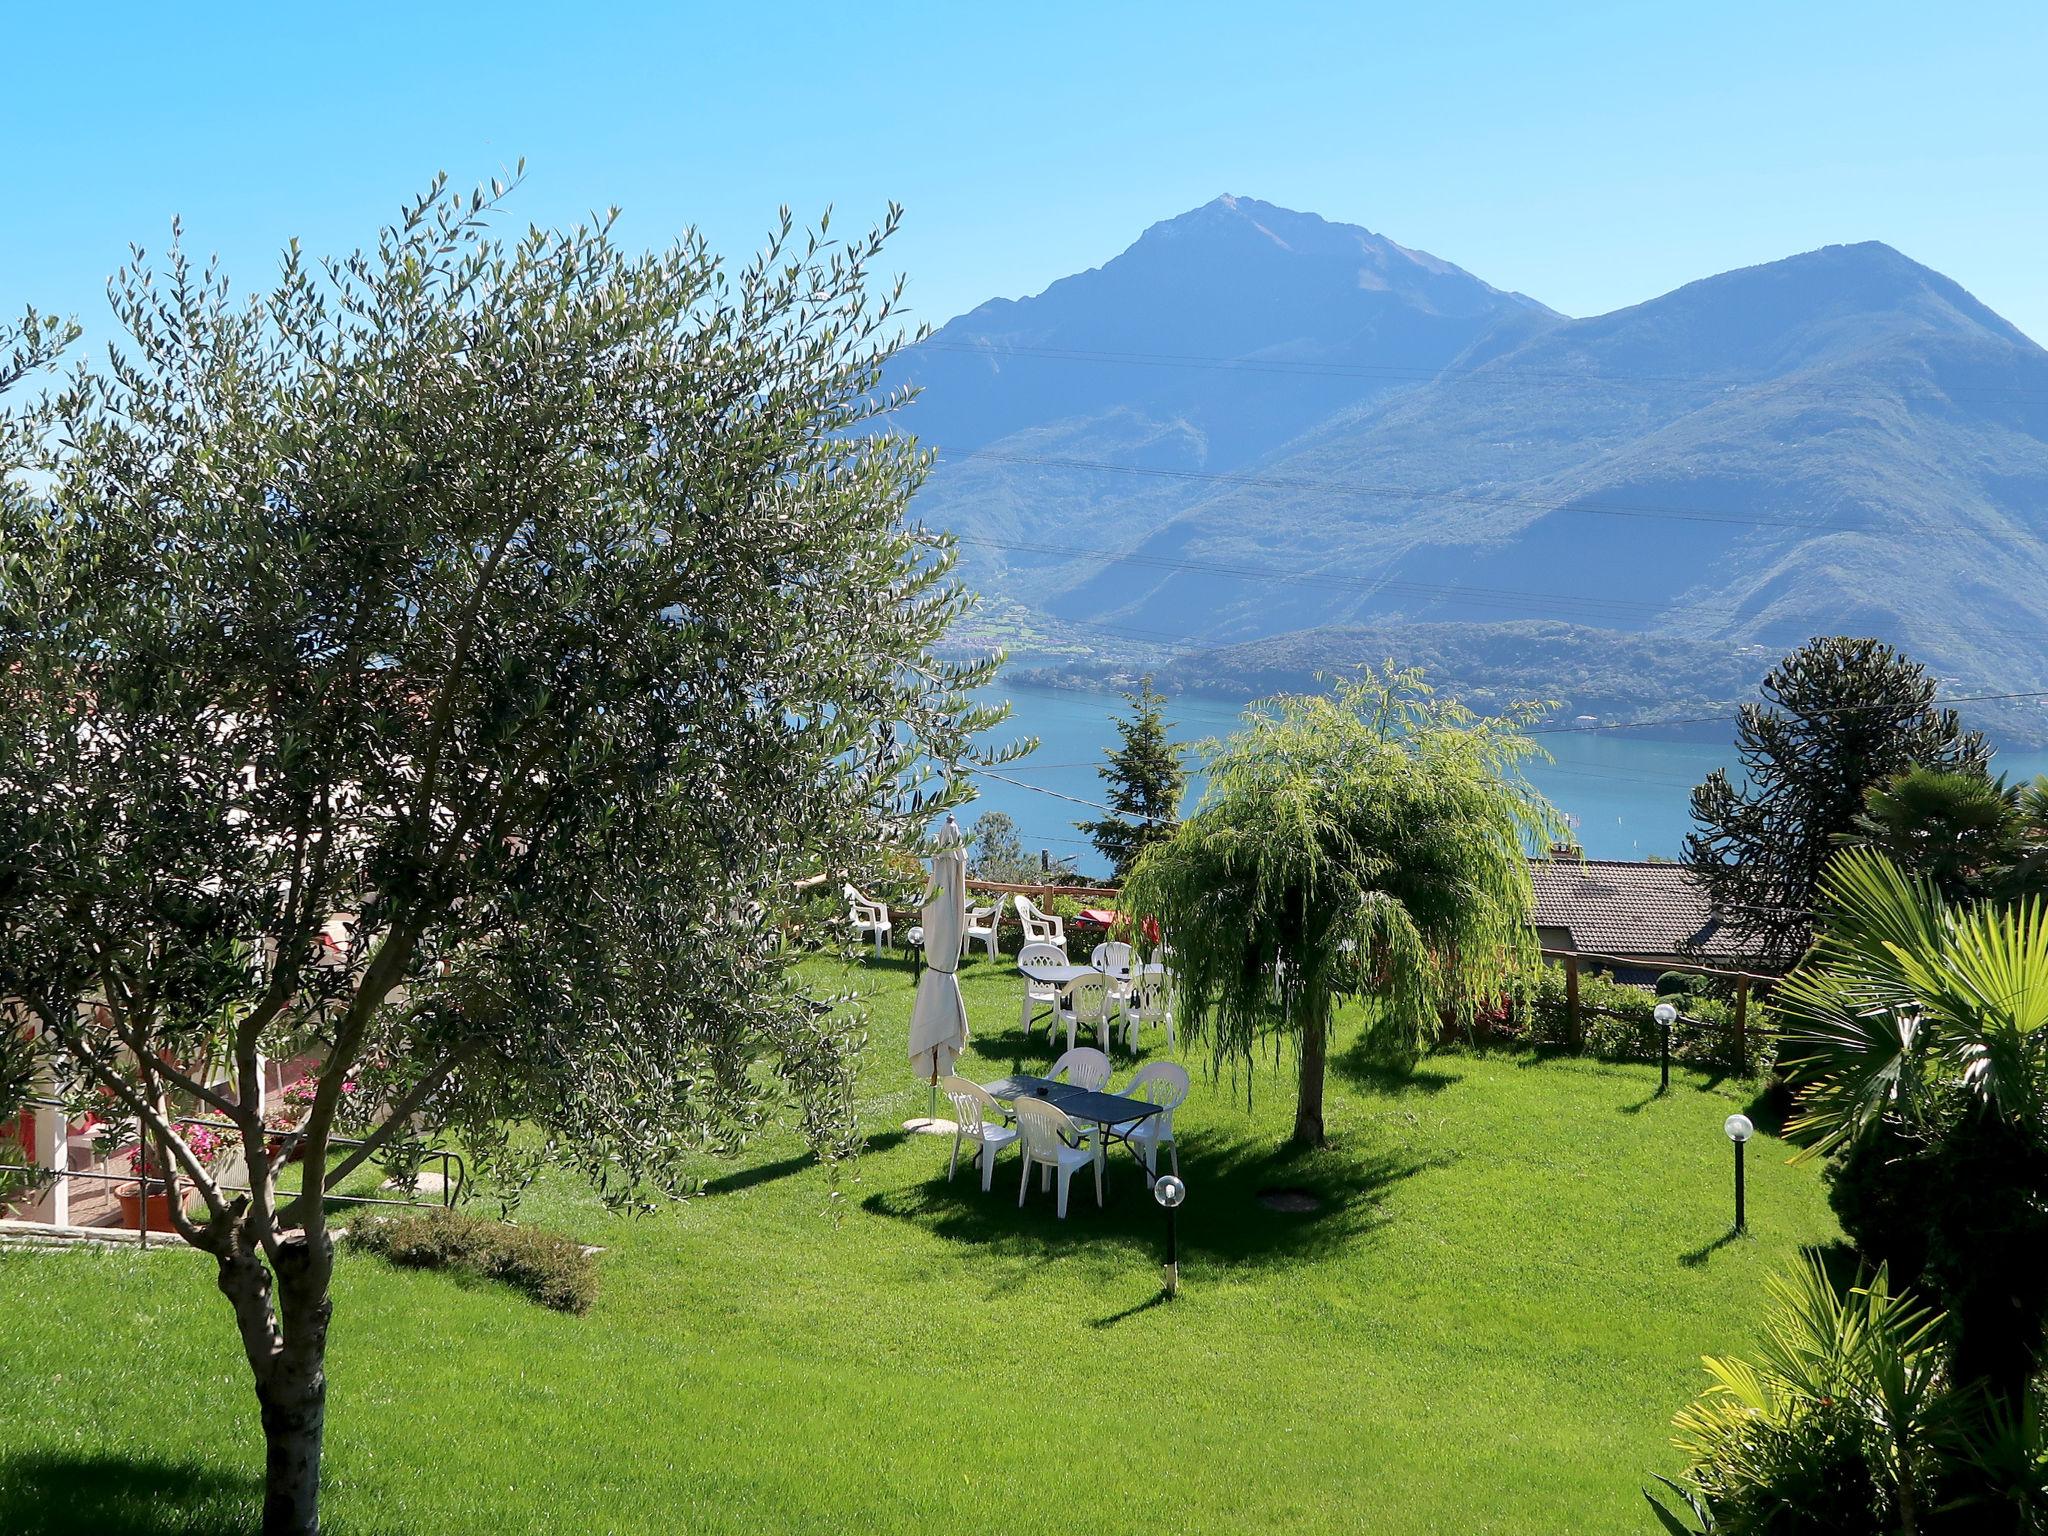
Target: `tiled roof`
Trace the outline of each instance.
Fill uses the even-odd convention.
[[[1678,864],[1566,859],[1533,859],[1531,865],[1535,896],[1534,926],[1568,936],[1571,947],[1584,952],[1620,956],[1672,956],[1690,952],[1723,959],[1740,958],[1740,945],[1712,912],[1689,870]]]

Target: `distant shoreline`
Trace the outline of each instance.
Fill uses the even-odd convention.
[[[1582,724],[1565,715],[1538,727],[1539,735],[1597,734],[1638,739],[1701,744],[1734,743],[1734,727],[1731,719],[1693,722],[1678,720],[1624,724],[1599,718]],[[1004,668],[994,685],[1102,697],[1113,710],[1127,687],[1137,686],[1136,674],[1126,682],[1094,678],[1029,666],[1017,669]],[[1272,688],[1258,692],[1196,684],[1171,690],[1166,696],[1191,698],[1243,707],[1284,692],[1311,691],[1315,686],[1312,678],[1276,683]],[[1995,752],[2030,754],[2048,751],[2048,722],[2033,735],[2000,729],[1997,722],[1971,718],[1968,704],[1959,707],[1965,725],[1982,730]],[[1679,710],[1733,713],[1734,705],[1704,700],[1694,705],[1673,706]],[[1444,685],[1444,693],[1467,698],[1453,685]]]

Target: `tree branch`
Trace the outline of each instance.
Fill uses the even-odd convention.
[[[393,1106],[387,1119],[346,1156],[328,1171],[322,1185],[323,1190],[330,1190],[397,1138],[410,1118],[461,1067],[482,1053],[485,1044],[480,1041],[469,1041],[448,1053]]]

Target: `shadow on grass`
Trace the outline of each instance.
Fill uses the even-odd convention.
[[[1090,1321],[1089,1326],[1097,1330],[1107,1330],[1129,1319],[1166,1304],[1169,1299],[1163,1288],[1143,1301],[1116,1313]]]
[[[1667,1090],[1661,1087],[1651,1091],[1634,1103],[1617,1106],[1619,1113],[1633,1116],[1641,1113],[1654,1103],[1667,1096]]]
[[[797,1154],[753,1167],[745,1168],[704,1181],[699,1192],[704,1195],[723,1195],[737,1192],[801,1173],[819,1165],[816,1155],[806,1148]],[[868,1136],[864,1142],[864,1153],[885,1152],[907,1140],[909,1133],[901,1130],[891,1130]]]
[[[1371,1235],[1388,1220],[1379,1198],[1393,1186],[1445,1161],[1349,1153],[1340,1147],[1313,1151],[1240,1143],[1221,1148],[1194,1137],[1183,1143],[1180,1170],[1189,1194],[1177,1220],[1182,1263],[1210,1261],[1241,1265],[1289,1263],[1334,1252]],[[992,1192],[983,1195],[977,1171],[965,1160],[953,1181],[946,1180],[942,1163],[931,1178],[909,1187],[873,1193],[862,1204],[869,1213],[924,1227],[938,1236],[1002,1253],[1051,1259],[1105,1243],[1154,1254],[1163,1242],[1163,1216],[1149,1195],[1142,1169],[1119,1148],[1109,1154],[1107,1204],[1095,1207],[1092,1174],[1085,1168],[1073,1175],[1068,1220],[1057,1219],[1054,1194],[1041,1191],[1035,1175],[1022,1209],[1016,1202],[1021,1163],[1014,1153],[999,1158]],[[1259,1203],[1259,1192],[1281,1185],[1306,1190],[1322,1203],[1316,1212],[1280,1212]]]
[[[1686,1268],[1698,1268],[1706,1265],[1714,1253],[1747,1235],[1732,1227],[1719,1238],[1679,1256],[1678,1263]]]
[[[1846,1239],[1837,1238],[1827,1243],[1801,1245],[1802,1261],[1818,1262],[1838,1292],[1846,1292],[1851,1286],[1866,1283],[1872,1278],[1873,1269]]]
[[[89,1452],[0,1454],[0,1531],[36,1536],[90,1532],[97,1536],[175,1536],[256,1530],[263,1495],[259,1479],[200,1464],[134,1455]]]
[[[1330,1065],[1336,1075],[1362,1092],[1385,1097],[1437,1094],[1459,1082],[1458,1074],[1425,1065],[1390,1062],[1376,1056],[1362,1039],[1332,1059]]]
[[[991,1029],[986,1026],[976,1027],[973,1037],[973,1050],[980,1058],[1007,1062],[1010,1073],[1043,1072],[1057,1053],[1064,1049],[1064,1032],[1060,1033],[1055,1043],[1049,1048],[1044,1022],[1027,1031],[1014,1024],[1001,1029]],[[1077,1036],[1077,1044],[1097,1044],[1094,1038],[1082,1039]],[[1120,1051],[1112,1060],[1121,1062],[1127,1059]],[[1120,1033],[1114,1043],[1120,1043]]]

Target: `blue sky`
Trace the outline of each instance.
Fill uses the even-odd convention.
[[[1361,223],[1577,315],[1637,302],[1696,277],[1835,241],[1882,239],[1954,277],[2039,340],[2048,333],[2048,5],[1416,5],[525,5],[22,7],[9,14],[0,312],[31,302],[101,322],[104,279],[134,241],[160,248],[172,214],[244,284],[265,279],[288,236],[324,252],[359,243],[438,168],[471,183],[527,157],[518,216],[553,223],[617,202],[630,238],[652,244],[695,222],[729,255],[751,252],[781,203],[865,222],[894,197],[909,209],[891,264],[909,273],[915,310],[936,323],[992,295],[1019,295],[1115,254],[1146,226],[1229,190]]]

